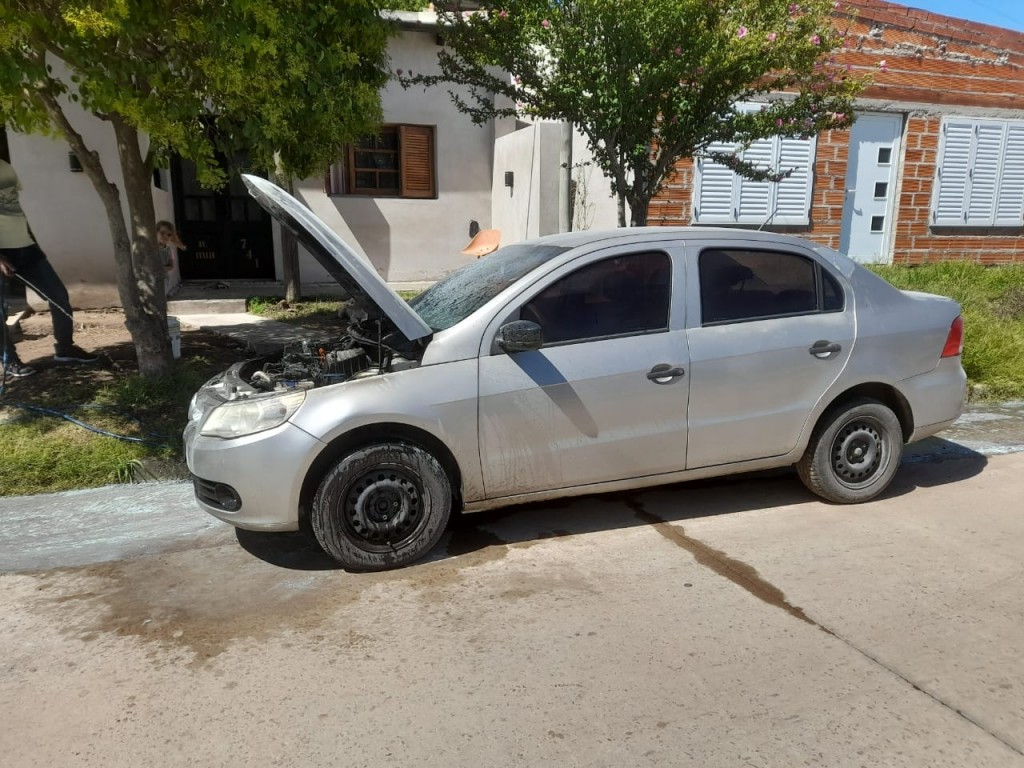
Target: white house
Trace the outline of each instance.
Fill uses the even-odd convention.
[[[325,178],[310,178],[296,184],[297,195],[373,264],[384,278],[395,285],[431,282],[465,263],[468,257],[460,252],[478,230],[499,229],[503,244],[568,228],[564,215],[567,171],[559,164],[571,159],[560,123],[525,124],[511,119],[478,126],[458,111],[444,89],[402,88],[395,80],[381,93],[385,119],[381,133],[349,148]],[[117,304],[113,251],[104,211],[89,179],[80,171],[63,140],[7,132],[7,150],[22,182],[22,203],[38,241],[68,286],[76,307],[108,306]],[[198,186],[190,163],[178,160],[154,175],[156,218],[174,221],[188,249],[180,254],[167,286],[170,290],[180,281],[276,281],[282,279],[280,232],[235,179],[225,190],[211,191]],[[440,43],[434,12],[395,13],[400,30],[388,50],[394,70],[434,72]],[[65,106],[73,125],[100,154],[108,171],[118,167],[111,128],[70,102]],[[604,215],[606,225],[614,226],[615,212],[606,181],[592,167],[576,174],[580,182],[596,192],[581,215],[591,227]],[[305,291],[330,279],[312,258],[300,252],[300,275]],[[583,149],[578,135],[573,152],[578,160]],[[121,186],[118,174],[110,179]]]

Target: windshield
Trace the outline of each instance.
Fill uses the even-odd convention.
[[[423,320],[435,331],[445,330],[466,318],[507,287],[537,267],[569,249],[564,247],[548,245],[513,244],[505,247],[485,257],[472,262],[447,276],[410,301],[410,305]]]

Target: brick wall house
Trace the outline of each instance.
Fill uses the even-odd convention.
[[[987,264],[1024,262],[1024,34],[877,0],[849,0],[834,14],[835,25],[847,32],[846,47],[835,53],[836,64],[856,74],[871,73],[872,81],[858,99],[858,120],[850,130],[824,132],[804,142],[780,140],[756,143],[750,150],[783,167],[806,167],[773,190],[741,179],[712,162],[684,160],[650,208],[650,225],[707,224],[745,226],[792,232],[843,251],[861,260],[913,264],[959,258]]]

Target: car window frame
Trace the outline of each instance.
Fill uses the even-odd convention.
[[[697,320],[696,327],[707,328],[769,320],[845,312],[848,305],[848,296],[843,281],[812,254],[795,248],[774,247],[756,242],[731,241],[705,242],[699,243],[691,243],[691,250],[695,252],[693,259],[695,273],[694,292],[697,302]],[[704,300],[700,258],[704,252],[709,250],[761,252],[791,256],[811,262],[814,270],[815,309],[753,316],[709,321],[704,320]],[[839,292],[841,303],[839,307],[826,309],[824,291],[826,276],[830,278]]]
[[[643,243],[634,245],[626,249],[590,254],[593,258],[586,259],[586,263],[578,264],[559,273],[519,298],[513,311],[507,315],[505,322],[522,318],[522,310],[541,294],[561,281],[568,279],[582,270],[591,268],[606,261],[650,254],[657,254],[667,260],[669,271],[666,321],[662,327],[627,332],[589,336],[552,342],[545,341],[542,348],[547,349],[606,340],[646,336],[669,332],[672,326],[676,264],[668,249],[652,244]]]

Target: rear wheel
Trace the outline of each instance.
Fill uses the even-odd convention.
[[[323,549],[345,567],[357,570],[372,571],[401,567],[421,558],[437,543],[445,528],[451,512],[452,496],[450,481],[437,459],[428,452],[416,446],[402,443],[384,443],[359,449],[341,459],[328,471],[315,493],[311,513],[312,530]]]
[[[862,399],[845,404],[829,413],[818,426],[804,455],[797,465],[798,474],[808,489],[827,500],[838,503],[859,503],[875,498],[889,486],[899,468],[903,446],[903,434],[899,420],[887,406],[877,401]]]

